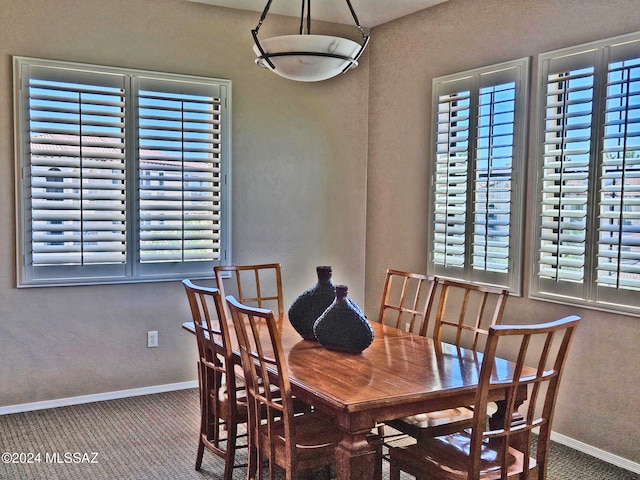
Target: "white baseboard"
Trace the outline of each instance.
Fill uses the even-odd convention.
[[[630,471],[636,473],[640,474],[640,464],[597,448],[574,439],[552,431],[551,434],[551,439],[554,441],[594,457],[611,464]]]
[[[194,388],[198,388],[198,381],[186,382],[153,386],[88,395],[64,398],[23,404],[12,405],[0,407],[0,415],[11,414],[73,405],[138,396]]]

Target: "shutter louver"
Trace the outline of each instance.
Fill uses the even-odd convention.
[[[125,227],[125,165],[124,114],[125,104],[123,88],[92,82],[88,84],[46,79],[46,74],[44,79],[34,77],[29,80],[28,95],[29,133],[30,141],[29,158],[31,182],[31,246],[33,266],[111,264],[124,264],[126,250]]]
[[[601,175],[599,189],[597,273],[598,286],[613,287],[624,290],[640,290],[640,57],[635,59],[610,63],[608,71],[608,79],[606,91]]]
[[[585,278],[585,266],[587,223],[587,210],[591,147],[591,130],[594,88],[594,68],[584,68],[576,70],[548,75],[545,102],[545,119],[542,188],[539,255],[539,277],[559,281],[583,283]]]
[[[141,263],[166,262],[211,261],[220,259],[221,132],[221,100],[208,95],[188,94],[146,89],[139,91],[138,98],[139,105],[140,241],[140,259]]]
[[[475,179],[473,250],[473,268],[477,270],[507,273],[509,268],[512,183],[512,170],[514,150],[515,102],[516,96],[515,83],[511,82],[506,84],[481,88],[478,109],[476,158],[474,163]]]
[[[469,167],[470,99],[470,91],[439,96],[437,133],[435,177],[435,219],[433,249],[434,263],[445,267],[464,268],[465,262],[468,171]]]

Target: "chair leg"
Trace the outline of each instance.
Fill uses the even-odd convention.
[[[202,436],[206,431],[206,421],[207,411],[206,406],[207,394],[203,380],[203,369],[201,363],[197,361],[197,368],[199,387],[201,419],[197,453],[195,465],[195,471],[200,471],[201,467],[205,445],[204,447]]]
[[[390,473],[390,480],[400,480],[400,469],[396,462],[392,459],[391,459],[389,463]]]
[[[200,438],[198,446],[196,459],[195,466],[195,470],[198,471],[202,468],[201,467],[203,456],[205,446],[204,445],[201,435],[200,434]]]
[[[248,455],[247,478],[249,480],[255,480],[259,468],[262,469],[259,465],[260,461],[259,460],[259,454],[256,448],[250,444],[248,448]],[[260,471],[260,477],[263,475]]]
[[[237,436],[237,426],[234,422],[232,426],[230,426],[230,422],[227,422],[228,429],[227,430],[226,452],[224,476],[222,480],[232,480],[232,475],[234,467],[235,461],[235,456]]]

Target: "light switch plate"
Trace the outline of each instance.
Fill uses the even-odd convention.
[[[150,348],[158,347],[158,331],[148,331],[147,334],[147,347]]]

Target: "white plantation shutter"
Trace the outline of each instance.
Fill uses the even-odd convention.
[[[175,85],[153,85],[143,79],[138,95],[139,117],[140,227],[140,262],[208,261],[220,259],[221,153],[221,99],[218,95],[212,96],[197,85],[180,85],[180,92],[175,91]]]
[[[448,269],[463,269],[465,265],[467,198],[467,192],[469,165],[470,97],[469,90],[464,90],[450,94],[440,95],[438,101],[434,191],[435,191],[435,203],[433,253],[434,263]]]
[[[473,269],[508,274],[511,245],[512,225],[511,221],[513,184],[512,167],[514,159],[516,111],[516,80],[498,79],[486,74],[481,80],[489,86],[481,86],[479,99],[475,165],[474,227],[473,246]]]
[[[640,40],[628,36],[542,55],[540,65],[543,106],[541,126],[543,134],[539,176],[539,212],[537,232],[537,262],[536,277],[532,283],[532,296],[564,301],[600,308],[640,312],[640,194]]]
[[[592,149],[591,138],[593,114],[594,83],[593,52],[553,61],[545,72],[546,86],[545,92],[543,169],[541,178],[542,192],[539,245],[539,276],[551,288],[568,293],[581,291],[585,274],[587,247],[587,203],[590,189],[589,182]]]
[[[18,247],[19,286],[106,283],[173,279],[199,275],[210,276],[212,267],[223,262],[228,255],[230,236],[227,171],[230,155],[229,105],[230,85],[228,81],[143,72],[15,57],[17,151],[20,163],[18,183],[20,191],[18,229],[21,240]]]
[[[520,227],[522,191],[518,189],[524,169],[524,128],[528,61],[524,59],[496,66],[441,78],[434,79],[434,110],[436,114],[434,125],[433,202],[430,215],[434,222],[430,239],[430,273],[459,280],[504,286],[519,294],[520,282]]]
[[[640,292],[640,48],[626,54],[628,45],[612,49],[608,65],[604,121],[604,136],[602,146],[602,164],[600,174],[598,220],[597,280],[601,295],[607,297],[607,291],[613,288],[623,291],[635,291],[637,296]]]
[[[28,213],[31,230],[31,258],[33,268],[57,265],[70,267],[100,264],[124,264],[126,247],[125,195],[124,86],[120,76],[82,74],[74,82],[65,81],[66,72],[51,72],[47,69],[31,68],[26,92],[28,104],[29,172],[31,183],[30,209]]]

